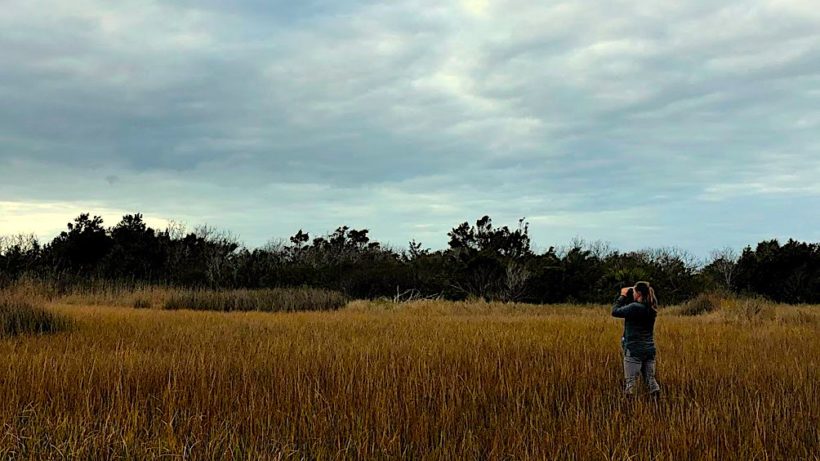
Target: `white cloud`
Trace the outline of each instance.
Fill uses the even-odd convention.
[[[792,0],[735,2],[667,1],[612,4],[576,1],[542,4],[519,0],[400,0],[388,3],[354,2],[272,4],[201,2],[8,0],[0,11],[0,98],[0,201],[54,206],[61,226],[78,211],[134,209],[155,216],[216,224],[237,231],[253,243],[303,227],[323,231],[343,223],[370,226],[380,238],[403,242],[412,230],[428,232],[418,238],[441,243],[450,225],[488,213],[503,221],[533,215],[547,237],[577,230],[627,242],[704,233],[692,224],[679,224],[671,213],[753,197],[769,197],[788,206],[790,197],[817,198],[817,96],[820,92],[820,18],[813,2]],[[649,208],[657,223],[628,229],[615,224],[631,210]],[[756,211],[749,205],[713,215],[715,220],[743,220]],[[19,221],[51,222],[44,216]]]
[[[88,202],[84,203],[74,202],[42,202],[0,201],[0,236],[8,236],[20,234],[34,234],[42,240],[47,241],[66,229],[66,224],[82,213],[92,211],[92,215],[101,216],[106,226],[112,226],[119,222],[124,215],[136,213],[140,211],[127,211],[109,208],[98,203]],[[145,223],[156,229],[165,229],[169,223],[168,219],[150,216],[143,216]]]

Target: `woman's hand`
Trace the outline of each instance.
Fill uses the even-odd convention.
[[[628,297],[629,295],[629,291],[633,289],[633,287],[625,287],[621,289],[620,294],[620,295],[624,297]]]

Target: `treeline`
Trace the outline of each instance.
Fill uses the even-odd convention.
[[[659,292],[663,304],[679,303],[709,289],[762,295],[776,301],[792,303],[820,303],[820,245],[791,240],[781,245],[777,240],[763,241],[737,255],[729,250],[715,251],[708,261],[699,261],[685,252],[672,248],[620,252],[600,243],[575,242],[564,248],[549,247],[546,251],[534,251],[526,222],[520,220],[517,227],[496,227],[486,215],[473,224],[465,222],[450,230],[447,249],[433,251],[414,241],[405,249],[393,249],[371,239],[368,230],[341,227],[331,234],[313,237],[301,230],[287,240],[254,249],[246,248],[229,234],[204,226],[188,231],[177,225],[160,231],[147,226],[141,214],[127,215],[113,227],[105,227],[102,218],[82,213],[54,240],[42,245],[34,236],[7,236],[0,241],[0,287],[23,277],[38,277],[73,285],[102,280],[190,287],[233,288],[266,288],[308,286],[338,290],[353,298],[391,297],[400,299],[435,297],[450,299],[478,298],[541,303],[609,301],[615,289],[638,280],[650,280]]]

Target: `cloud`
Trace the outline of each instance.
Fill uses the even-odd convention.
[[[548,242],[578,234],[632,246],[684,242],[693,248],[747,243],[732,224],[799,200],[817,201],[817,106],[820,101],[820,17],[810,1],[606,3],[572,1],[544,5],[521,0],[465,1],[400,0],[393,2],[308,1],[277,5],[259,1],[215,2],[8,0],[0,12],[0,175],[0,200],[17,206],[63,210],[92,205],[105,210],[140,210],[152,216],[225,226],[255,245],[303,227],[321,232],[342,224],[372,227],[375,237],[401,244],[414,237],[440,247],[449,227],[486,214],[514,223],[521,216],[532,216],[535,236]],[[0,220],[0,235],[26,227],[42,233],[54,232],[56,218],[28,218]],[[802,226],[786,222],[771,232],[812,239]],[[709,226],[679,215],[710,218]]]
[[[0,228],[4,230],[4,235],[14,235],[34,233],[40,239],[50,238],[67,229],[65,225],[75,217],[90,210],[94,210],[93,214],[102,217],[106,225],[112,226],[118,222],[124,215],[136,213],[136,211],[131,212],[120,209],[111,209],[94,202],[84,203],[72,202],[68,203],[52,202],[43,203],[35,202],[14,202],[0,201]],[[151,216],[144,216],[145,223],[156,229],[164,229],[170,224],[168,220]]]

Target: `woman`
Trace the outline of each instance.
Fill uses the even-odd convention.
[[[625,393],[629,396],[634,396],[638,375],[642,374],[652,396],[659,396],[660,388],[655,378],[655,359],[656,351],[654,341],[654,326],[657,313],[657,300],[654,290],[648,282],[640,281],[633,287],[624,287],[615,302],[612,311],[612,317],[625,318],[622,342],[624,357]]]

